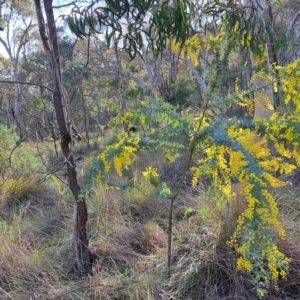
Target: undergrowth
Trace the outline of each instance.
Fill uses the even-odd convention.
[[[1,242],[1,250],[0,276],[1,284],[0,295],[5,299],[154,299],[258,299],[251,286],[249,277],[236,271],[236,254],[224,245],[218,248],[226,204],[224,197],[216,186],[201,185],[195,190],[186,190],[180,194],[175,210],[176,223],[173,238],[172,263],[172,277],[167,277],[167,211],[166,204],[158,199],[158,191],[151,185],[145,182],[136,189],[132,187],[124,191],[111,188],[106,190],[102,185],[96,186],[89,196],[89,220],[90,246],[95,258],[92,273],[86,277],[79,277],[70,270],[74,256],[72,249],[72,225],[73,206],[72,201],[65,193],[63,188],[61,194],[50,193],[52,197],[56,197],[55,202],[43,209],[44,218],[36,211],[24,216],[17,214],[12,222],[1,222],[0,238]],[[282,208],[280,217],[287,231],[286,243],[279,245],[281,251],[292,258],[290,274],[287,281],[279,281],[281,295],[273,289],[264,299],[280,299],[285,295],[296,298],[299,294],[299,268],[298,264],[299,246],[295,238],[300,232],[297,213],[300,194],[298,187],[287,187],[273,192]]]
[[[24,200],[31,198],[36,209],[23,210],[26,203],[21,203],[18,209],[12,207],[7,208],[12,218],[6,221],[0,221],[0,299],[108,299],[144,300],[191,299],[257,299],[257,295],[251,284],[251,275],[236,271],[236,253],[226,246],[226,237],[231,235],[234,228],[224,228],[228,203],[225,196],[217,185],[203,179],[196,189],[192,189],[187,181],[179,195],[174,208],[174,222],[172,256],[172,276],[168,278],[167,253],[168,225],[168,199],[159,200],[160,188],[151,184],[142,176],[138,176],[148,166],[150,161],[162,178],[170,178],[169,187],[176,183],[176,176],[180,173],[183,162],[179,160],[172,164],[164,162],[164,153],[157,153],[154,159],[145,153],[131,166],[136,178],[134,186],[129,186],[124,190],[105,186],[100,182],[96,182],[88,193],[88,208],[89,214],[88,231],[94,262],[91,274],[85,277],[78,276],[72,268],[74,260],[72,228],[74,205],[66,186],[53,176],[44,189],[24,196]],[[291,182],[285,187],[271,191],[280,209],[279,218],[286,231],[286,240],[279,242],[279,250],[291,258],[290,269],[287,280],[278,280],[279,292],[273,287],[263,299],[297,299],[300,294],[300,271],[299,259],[300,255],[299,234],[300,189]],[[85,170],[88,159],[78,162],[78,167]]]

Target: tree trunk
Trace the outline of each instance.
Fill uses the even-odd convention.
[[[88,149],[91,150],[91,147],[89,133],[89,116],[87,110],[88,110],[88,106],[87,108],[85,104],[84,107],[84,117],[85,131],[85,135],[87,143]],[[83,100],[83,97],[82,98]]]
[[[18,70],[15,68],[14,67],[13,74],[13,80],[15,81],[14,86],[15,86],[14,105],[14,114],[13,114],[17,128],[18,134],[20,138],[21,139],[22,139],[21,122],[20,118],[21,102],[21,88],[19,82],[18,84],[19,79],[18,74]]]
[[[46,55],[52,72],[52,76],[54,83],[53,100],[59,129],[61,137],[61,148],[64,156],[68,171],[68,178],[70,190],[72,191],[76,205],[74,229],[73,228],[76,257],[76,267],[81,272],[90,272],[91,266],[91,254],[88,245],[88,240],[86,230],[86,225],[88,218],[86,202],[77,179],[76,166],[73,159],[72,150],[73,137],[72,136],[72,128],[74,127],[62,90],[61,74],[59,56],[59,52],[57,38],[57,34],[53,10],[52,0],[44,0],[45,13],[48,26],[48,33],[46,30],[45,22],[41,5],[40,0],[34,0],[35,4],[40,33]]]

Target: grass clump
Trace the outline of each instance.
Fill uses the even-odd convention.
[[[24,204],[33,196],[37,195],[46,187],[39,183],[44,172],[44,167],[41,161],[42,156],[37,155],[30,145],[24,143],[18,144],[17,142],[18,138],[14,131],[14,128],[8,128],[4,125],[0,125],[0,137],[1,141],[0,150],[0,207],[3,216],[9,219],[11,210],[14,210]]]
[[[21,240],[20,235],[19,220],[15,219],[10,225],[5,221],[0,221],[0,245],[1,243],[0,252],[0,286],[5,291],[13,298],[20,294],[23,295],[38,288],[43,283],[44,277],[40,263],[37,261],[32,261],[30,251],[28,251],[28,245],[26,240]]]

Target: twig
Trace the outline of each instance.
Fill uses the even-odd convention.
[[[31,204],[31,199],[27,201],[26,204],[26,205],[22,211],[21,215],[25,214],[23,213],[31,209],[35,209],[35,210],[39,211],[39,212],[44,219],[45,219],[45,217],[41,209]]]
[[[50,88],[46,86],[35,83],[24,82],[20,81],[2,80],[0,80],[0,82],[5,83],[17,83],[29,85],[38,86],[49,90],[49,91],[53,93],[53,90]]]
[[[65,7],[72,5],[75,5],[77,1],[74,1],[63,5],[55,6],[52,7],[55,9],[57,9]]]
[[[11,158],[13,154],[14,151],[18,148],[20,144],[30,137],[35,134],[39,131],[43,129],[45,129],[43,128],[39,128],[41,129],[38,129],[35,131],[31,133],[30,133],[26,136],[20,140],[16,142],[16,146],[12,149],[8,160],[9,160],[10,166],[11,164]],[[45,128],[49,128],[52,128],[52,126],[46,126]]]
[[[70,102],[73,95],[75,91],[78,87],[79,82],[82,80],[84,73],[86,70],[88,66],[90,57],[90,35],[89,33],[88,38],[87,53],[87,57],[86,62],[79,76],[73,85],[72,89],[71,90],[68,94],[67,98],[66,103],[68,103]]]

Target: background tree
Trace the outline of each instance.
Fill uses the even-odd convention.
[[[11,65],[12,80],[14,81],[15,90],[14,101],[14,107],[12,110],[13,117],[17,126],[19,135],[22,139],[22,132],[21,128],[22,126],[20,117],[21,105],[21,95],[25,86],[20,81],[20,69],[21,59],[27,56],[30,52],[29,48],[33,46],[35,42],[33,29],[34,27],[32,10],[31,10],[29,1],[25,1],[21,3],[7,2],[2,6],[2,12],[5,22],[5,37],[0,37],[0,42],[3,46],[9,58]],[[24,78],[24,82],[26,82],[28,78]]]

